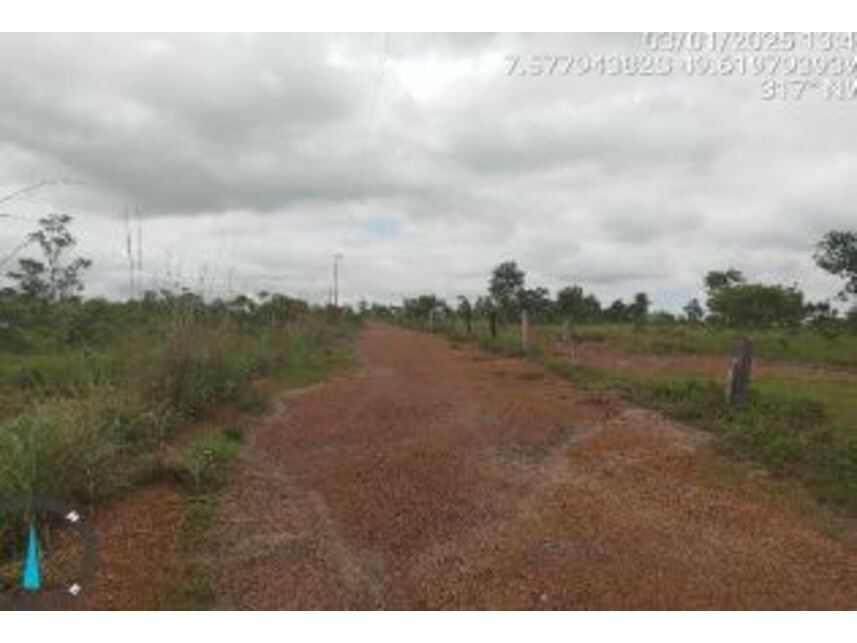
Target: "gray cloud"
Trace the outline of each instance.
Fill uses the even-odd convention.
[[[507,76],[505,56],[635,52],[639,41],[634,35],[368,34],[295,36],[255,35],[90,35],[0,36],[0,194],[43,177],[72,176],[85,184],[47,188],[13,204],[18,216],[34,217],[55,208],[76,214],[84,252],[95,258],[91,293],[126,295],[123,209],[141,208],[147,286],[179,280],[219,292],[231,289],[280,289],[321,301],[327,294],[332,253],[344,251],[343,290],[350,298],[392,298],[428,290],[447,296],[480,291],[493,264],[516,257],[536,281],[555,288],[577,280],[607,299],[646,289],[660,305],[676,308],[699,291],[703,271],[735,264],[753,277],[802,282],[814,297],[829,297],[837,286],[812,266],[809,254],[816,239],[830,227],[852,225],[857,134],[853,106],[820,100],[785,103],[760,101],[755,79],[580,76],[541,78]],[[0,257],[27,233],[30,222],[0,219]]]

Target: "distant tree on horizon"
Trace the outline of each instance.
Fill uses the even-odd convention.
[[[692,323],[698,323],[703,320],[705,312],[697,298],[692,298],[682,309],[685,314],[688,321]]]
[[[857,295],[857,231],[832,231],[827,233],[817,245],[814,255],[814,260],[818,266],[829,273],[845,280],[845,286],[839,294],[840,298],[844,300],[850,295]]]
[[[29,244],[38,246],[42,255],[42,260],[23,258],[18,260],[18,269],[7,272],[7,276],[16,282],[19,293],[26,298],[46,302],[56,302],[68,300],[84,289],[82,273],[92,265],[91,260],[77,256],[71,259],[66,259],[77,244],[77,240],[68,229],[73,217],[65,214],[51,214],[39,220],[39,229],[27,236]]]
[[[490,278],[488,291],[498,310],[508,321],[519,311],[521,304],[521,296],[525,286],[526,273],[520,269],[515,261],[505,261],[494,268]]]

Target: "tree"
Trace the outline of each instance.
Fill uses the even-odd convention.
[[[20,259],[18,263],[19,271],[10,271],[7,275],[18,283],[18,287],[22,295],[38,300],[55,302],[67,300],[84,288],[81,278],[82,272],[91,266],[91,261],[80,257],[67,260],[67,255],[73,251],[77,241],[68,228],[72,220],[69,215],[51,214],[39,220],[40,229],[28,235],[28,242],[39,246],[45,262],[29,259]]]
[[[519,294],[519,303],[521,308],[529,311],[534,317],[543,319],[549,317],[552,311],[553,305],[548,289],[544,287],[538,287],[533,289],[522,289]]]
[[[421,295],[415,298],[406,298],[403,302],[403,310],[405,315],[410,318],[423,321],[428,319],[430,312],[439,310],[446,311],[449,309],[445,302],[434,295]]]
[[[727,325],[745,327],[792,326],[799,324],[807,314],[803,293],[794,286],[787,287],[754,283],[736,285],[716,291],[709,299],[709,308],[714,316]]]
[[[7,271],[7,276],[11,279],[17,282],[17,286],[19,294],[28,300],[47,301],[50,299],[50,287],[46,278],[47,270],[43,262],[27,258],[18,260],[18,271]]]
[[[480,317],[489,317],[496,309],[495,303],[493,301],[490,297],[482,296],[478,296],[473,306],[474,313]]]
[[[600,317],[602,313],[602,307],[600,302],[594,294],[589,294],[584,297],[583,306],[583,317],[584,321],[597,321]]]
[[[604,318],[610,322],[621,322],[628,321],[629,317],[629,313],[628,311],[630,307],[625,305],[621,299],[616,299],[611,304],[604,312]]]
[[[719,290],[746,282],[744,275],[739,271],[733,268],[730,268],[724,271],[712,271],[708,272],[704,280],[706,290],[711,294]]]
[[[459,294],[458,299],[458,306],[456,311],[459,317],[463,319],[468,333],[470,333],[472,329],[472,324],[473,306],[467,297]]]
[[[640,292],[635,295],[633,303],[628,308],[628,314],[634,323],[640,323],[645,322],[648,316],[651,303],[648,296],[645,292]]]
[[[581,320],[585,306],[584,301],[584,293],[582,287],[575,285],[562,288],[557,294],[557,309],[560,315],[565,319],[571,319],[575,321]]]
[[[573,322],[580,323],[588,322],[597,320],[601,313],[601,304],[593,294],[585,295],[581,286],[573,285],[562,289],[557,295],[557,299],[556,306],[559,313],[564,319],[571,319]]]
[[[844,298],[848,295],[857,295],[857,231],[832,231],[827,233],[817,245],[814,257],[817,265],[824,270],[845,280],[845,286],[840,296]]]
[[[458,305],[456,311],[458,315],[464,316],[468,315],[472,313],[472,304],[466,296],[460,295],[457,297]]]
[[[704,311],[700,303],[697,298],[693,298],[682,308],[689,322],[694,323],[700,322],[704,316]]]
[[[489,292],[501,313],[508,319],[514,316],[518,311],[521,303],[520,299],[525,283],[525,272],[520,269],[515,261],[507,261],[500,264],[493,270],[489,284]]]

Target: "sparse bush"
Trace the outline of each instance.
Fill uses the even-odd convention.
[[[263,412],[268,404],[265,389],[249,385],[253,379],[265,375],[299,383],[316,380],[347,359],[347,352],[333,346],[350,335],[354,326],[345,315],[328,321],[320,315],[309,315],[285,325],[269,317],[248,317],[238,325],[228,312],[215,313],[216,308],[190,296],[145,297],[143,302],[106,303],[91,310],[102,310],[123,332],[99,332],[97,342],[73,349],[36,334],[37,352],[4,354],[0,360],[0,496],[25,495],[30,492],[89,501],[150,478],[159,470],[156,456],[162,444],[181,426],[206,414],[216,403],[235,402],[243,410]],[[229,429],[229,438],[235,443],[239,430],[238,426]],[[41,304],[49,314],[52,305]]]
[[[235,423],[233,423],[225,427],[223,431],[225,436],[229,439],[236,442],[243,442],[246,430],[244,425]]]
[[[240,447],[240,442],[232,438],[224,432],[218,432],[204,437],[191,444],[186,450],[183,456],[183,467],[186,474],[185,479],[190,491],[195,494],[207,494],[219,490],[226,482],[228,471]]]

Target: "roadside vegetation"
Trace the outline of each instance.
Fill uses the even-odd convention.
[[[163,451],[183,427],[206,416],[218,405],[229,404],[249,413],[264,410],[268,395],[278,386],[264,386],[265,381],[293,384],[315,381],[349,359],[349,339],[359,320],[346,310],[316,307],[283,295],[265,293],[210,301],[187,289],[146,292],[127,302],[81,298],[85,273],[91,262],[77,257],[69,217],[53,215],[42,220],[29,239],[34,256],[21,259],[8,274],[10,286],[0,290],[0,498],[38,494],[89,503],[163,475]],[[189,484],[196,490],[208,488],[221,473],[220,464],[237,442],[224,435],[188,455]]]
[[[524,271],[511,261],[498,265],[491,275],[486,293],[472,300],[461,296],[453,306],[431,294],[410,298],[397,307],[376,307],[371,313],[416,328],[442,333],[456,343],[474,341],[484,350],[507,356],[526,356],[586,388],[613,392],[638,404],[712,431],[727,451],[764,464],[773,474],[800,480],[822,501],[857,511],[857,379],[847,373],[857,372],[857,306],[852,304],[857,291],[857,232],[831,232],[818,243],[814,259],[820,268],[844,279],[844,288],[829,301],[809,302],[797,285],[751,283],[739,269],[713,270],[704,277],[705,303],[692,298],[680,313],[652,310],[650,297],[641,291],[626,301],[619,299],[606,306],[580,286],[571,284],[553,296],[543,287],[528,288]],[[754,376],[746,403],[727,405],[723,386],[731,356],[744,337],[751,339],[754,355],[768,360],[814,367],[813,376]],[[722,355],[722,375],[685,371],[667,364],[655,374],[635,373],[633,369],[607,369],[585,359],[586,347],[598,342],[622,356]],[[521,317],[525,310],[531,323],[527,347],[522,342]]]

